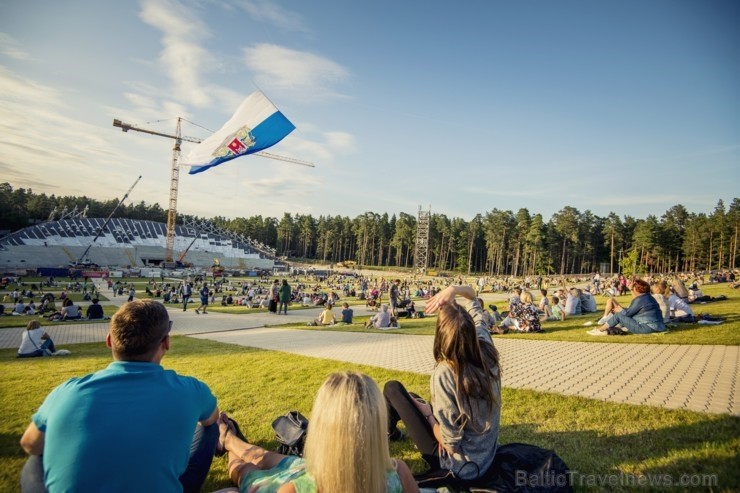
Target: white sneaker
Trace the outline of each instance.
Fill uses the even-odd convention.
[[[606,331],[602,331],[598,328],[596,328],[589,331],[587,331],[587,334],[594,336],[606,336],[607,334],[607,332]]]
[[[584,323],[583,326],[590,326],[594,324],[594,322],[592,321],[588,321]]]

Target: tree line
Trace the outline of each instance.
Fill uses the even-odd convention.
[[[430,217],[427,267],[434,270],[516,276],[566,274],[583,274],[598,271],[640,273],[733,269],[739,266],[738,240],[740,235],[740,198],[734,198],[728,207],[720,199],[711,214],[689,212],[682,204],[675,205],[660,216],[650,215],[643,219],[611,213],[603,218],[567,205],[546,221],[542,215],[521,207],[517,212],[497,209],[477,214],[470,221],[433,212]],[[282,218],[255,216],[230,219],[218,216],[208,219],[222,229],[250,237],[276,249],[279,254],[294,258],[333,263],[352,261],[361,266],[413,267],[417,232],[417,216],[403,212],[392,215],[368,211],[354,218],[338,215],[318,216],[284,213]],[[118,203],[117,199],[102,201],[82,197],[36,194],[30,189],[14,188],[7,182],[0,185],[0,229],[13,231],[46,220],[53,209],[88,208],[88,217],[107,217]],[[116,212],[117,217],[166,222],[167,212],[157,204],[142,203],[125,205]]]

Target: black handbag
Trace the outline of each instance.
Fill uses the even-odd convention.
[[[276,438],[280,445],[277,450],[278,453],[285,455],[292,455],[302,457],[308,425],[308,420],[299,411],[291,411],[285,415],[277,418],[272,422],[272,427],[275,432]]]

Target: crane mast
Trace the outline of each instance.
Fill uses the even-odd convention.
[[[178,117],[177,121],[171,168],[170,190],[169,199],[169,206],[167,220],[167,230],[165,256],[165,262],[169,263],[173,261],[173,257],[177,211],[177,203],[179,184],[179,173],[180,169],[179,164],[182,138],[181,133],[181,118]]]
[[[177,213],[177,205],[180,167],[181,143],[184,141],[195,143],[202,143],[201,139],[190,137],[181,136],[181,124],[182,118],[178,117],[176,127],[176,131],[174,135],[155,131],[136,126],[131,124],[125,123],[118,119],[113,119],[113,126],[120,128],[124,132],[131,130],[157,136],[174,139],[175,143],[173,149],[173,154],[172,158],[169,200],[169,206],[167,220],[167,234],[166,239],[165,262],[169,263],[173,263],[173,256],[175,237],[175,232]],[[253,154],[255,155],[309,167],[316,167],[311,163],[293,158],[260,151]]]

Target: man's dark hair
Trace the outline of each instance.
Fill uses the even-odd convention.
[[[169,318],[166,308],[159,302],[149,299],[127,302],[112,316],[110,325],[111,345],[113,353],[118,358],[125,361],[148,361],[155,353],[159,345],[168,334],[170,329]]]

